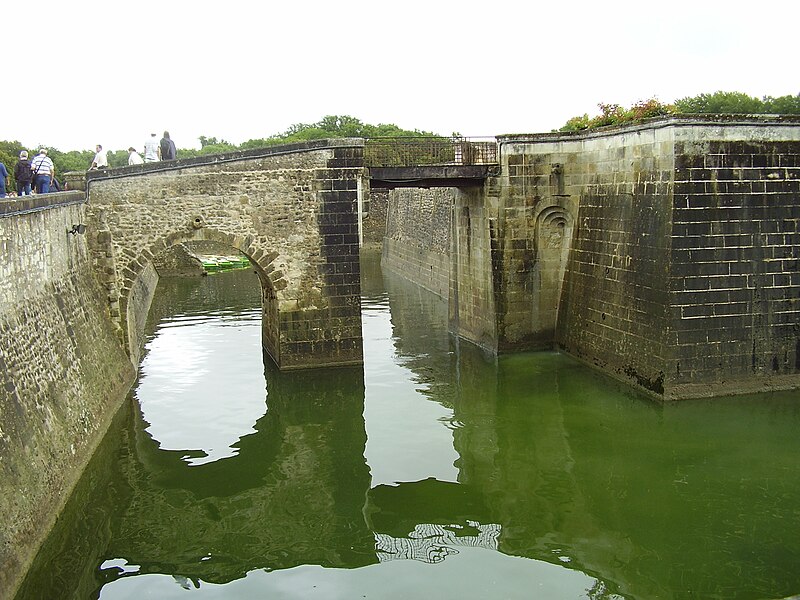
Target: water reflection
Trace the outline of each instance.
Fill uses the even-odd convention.
[[[183,451],[183,461],[195,466],[236,455],[236,441],[255,431],[255,422],[267,412],[263,364],[259,349],[261,331],[260,288],[257,277],[252,270],[247,269],[202,278],[165,279],[154,299],[149,318],[149,334],[134,397],[140,407],[142,418],[149,424],[147,431],[165,451]]]
[[[380,297],[373,297],[364,303],[362,329],[366,327],[370,335],[364,339],[366,392],[370,400],[365,407],[365,417],[369,437],[366,448],[366,456],[372,471],[372,485],[412,482],[431,477],[441,480],[455,482],[459,473],[455,465],[458,457],[453,445],[452,432],[441,425],[452,420],[452,408],[430,401],[433,385],[422,378],[403,360],[389,350],[393,341],[397,341],[397,328],[390,317],[388,300],[385,294]],[[447,332],[438,323],[439,335],[447,339]]]
[[[795,433],[800,417],[795,393],[658,406],[650,404],[558,355],[539,355],[534,362],[524,356],[503,357],[495,370],[461,367],[457,418],[466,425],[455,432],[463,483],[479,488],[490,510],[489,517],[505,526],[499,549],[504,553],[553,561],[567,557],[571,568],[601,575],[610,588],[635,598],[704,597],[784,597],[800,588],[794,566],[800,559],[800,510],[786,501],[800,490],[800,471],[796,459],[800,444]]]
[[[183,458],[189,465],[201,465],[235,455],[235,444],[242,437],[255,431],[254,424],[266,411],[262,360],[258,352],[240,352],[241,348],[257,348],[260,341],[261,328],[261,310],[252,310],[236,315],[221,315],[198,318],[176,317],[162,321],[152,339],[146,346],[147,353],[140,368],[140,377],[135,396],[141,408],[142,418],[151,425],[146,429],[163,450],[185,450]]]
[[[163,452],[143,431],[138,433],[137,454],[129,456],[125,470],[131,496],[111,527],[115,531],[106,553],[113,557],[123,557],[138,567],[135,574],[164,573],[179,575],[194,581],[223,583],[238,579],[253,569],[284,569],[303,564],[330,566],[369,564],[374,561],[374,541],[365,524],[362,513],[369,484],[369,471],[364,458],[363,375],[360,369],[338,369],[307,373],[268,372],[268,412],[256,423],[255,432],[236,443],[237,454],[229,459],[192,468],[180,461],[180,452]]]
[[[743,598],[781,598],[800,591],[800,509],[795,501],[800,495],[800,408],[796,392],[659,406],[561,355],[546,352],[489,358],[471,345],[457,344],[446,332],[446,305],[419,289],[381,275],[375,257],[363,265],[365,367],[281,374],[258,363],[259,388],[246,392],[261,411],[239,421],[222,443],[177,443],[170,450],[135,406],[120,416],[35,567],[19,598],[54,597],[73,589],[75,598],[184,597],[187,591],[204,598],[402,598],[424,595],[446,598]],[[158,321],[204,319],[191,306],[204,306],[203,282],[182,283],[154,308]],[[208,311],[229,313],[247,327],[248,313],[260,302],[257,288],[249,306],[238,306],[221,279],[212,282]],[[225,460],[186,462],[187,448],[225,454]],[[210,394],[218,419],[239,409]],[[245,352],[242,342],[222,354],[237,361]]]
[[[450,337],[447,330],[447,305],[432,294],[406,282],[384,278],[380,268],[380,254],[367,254],[362,257],[362,316],[364,335],[365,380],[367,397],[365,412],[368,435],[366,454],[372,473],[372,486],[420,481],[429,478],[456,483],[458,477],[457,454],[453,445],[453,436],[447,425],[453,418],[453,407],[434,373],[445,372],[449,363]]]

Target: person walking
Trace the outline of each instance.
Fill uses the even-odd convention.
[[[6,167],[4,163],[0,162],[0,198],[6,198],[6,185],[8,180],[9,174]]]
[[[35,189],[37,193],[49,193],[51,184],[55,176],[55,168],[52,160],[47,156],[48,150],[45,148],[41,148],[38,155],[32,159],[31,166],[34,176]]]
[[[31,195],[31,189],[33,176],[31,167],[31,163],[28,159],[28,151],[22,150],[19,155],[19,158],[14,168],[14,177],[16,181],[16,190],[18,196],[27,195]]]
[[[157,133],[151,133],[151,137],[145,142],[144,151],[144,162],[156,162],[161,159],[159,141],[156,139]]]
[[[161,160],[174,160],[176,157],[176,147],[174,143],[171,139],[168,131],[164,131],[163,137],[160,141],[160,148]]]
[[[143,164],[144,161],[141,155],[138,153],[134,147],[129,147],[128,152],[129,152],[128,165],[134,165]]]
[[[103,150],[102,145],[98,144],[96,147],[96,153],[91,166],[90,170],[104,169],[108,168],[107,152]]]

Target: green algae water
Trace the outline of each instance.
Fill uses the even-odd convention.
[[[447,335],[447,304],[414,286],[380,272],[378,255],[365,255],[362,265],[364,367],[281,373],[264,362],[260,347],[260,290],[252,271],[229,272],[192,280],[161,280],[151,312],[151,327],[138,383],[95,456],[17,597],[21,600],[50,598],[345,599],[371,598],[518,599],[778,599],[800,593],[800,398],[796,392],[659,405],[557,353],[530,353],[491,358]]]

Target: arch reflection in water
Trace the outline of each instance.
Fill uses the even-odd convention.
[[[148,431],[164,450],[183,450],[186,463],[198,465],[234,455],[237,440],[253,432],[255,422],[266,412],[264,379],[260,340],[261,312],[261,285],[253,270],[246,269],[202,278],[167,278],[160,281],[149,314],[146,350],[134,396],[140,407],[143,419],[149,423]]]
[[[144,420],[149,423],[148,432],[159,444],[160,449],[185,451],[183,458],[190,465],[199,465],[236,455],[235,443],[241,438],[254,432],[254,424],[266,412],[265,389],[260,352],[261,316],[259,309],[239,313],[199,317],[178,316],[161,322],[155,336],[146,346],[147,352],[140,369],[140,379],[135,394]],[[224,368],[226,377],[218,377]]]
[[[238,579],[253,569],[281,570],[308,563],[326,566],[353,566],[374,563],[374,539],[364,523],[363,513],[370,473],[364,459],[363,372],[360,368],[329,369],[300,373],[283,373],[270,369],[267,375],[269,410],[255,425],[255,432],[239,440],[235,457],[191,468],[181,460],[181,452],[164,452],[141,429],[137,434],[138,455],[123,470],[129,474],[130,500],[112,526],[115,531],[108,550],[110,557],[125,557],[128,563],[138,566],[135,576],[151,573],[177,574],[195,581],[223,583]]]
[[[136,427],[137,451],[126,468],[132,498],[115,523],[116,532],[106,556],[123,557],[137,569],[112,567],[119,577],[169,572],[186,580],[222,583],[238,579],[253,569],[283,569],[302,564],[367,564],[375,542],[366,528],[362,514],[369,483],[369,471],[364,458],[365,439],[363,371],[362,367],[281,373],[260,350],[259,323],[260,289],[250,272],[220,274],[194,282],[172,281],[161,305],[154,307],[153,322],[159,322],[138,392],[140,400],[147,400],[149,382],[158,393],[151,401],[141,401],[142,411],[150,424],[146,431]],[[198,420],[182,420],[180,411],[192,412],[200,397],[207,405]],[[171,432],[162,427],[154,435],[153,410],[169,416],[165,423],[179,431]],[[189,450],[200,446],[208,457],[185,462]],[[224,365],[225,373],[214,375],[207,365]],[[226,447],[209,445],[209,439],[216,443],[222,431]],[[161,345],[170,347],[165,356],[155,356]],[[162,402],[166,394],[174,395],[171,403]],[[174,352],[182,345],[188,352]],[[173,449],[163,442],[173,440]],[[224,383],[217,389],[215,379]]]

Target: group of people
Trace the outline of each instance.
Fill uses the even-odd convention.
[[[175,144],[171,139],[168,131],[164,131],[163,136],[159,142],[157,139],[157,133],[151,133],[151,137],[145,142],[144,149],[144,156],[140,155],[134,147],[128,148],[129,156],[128,164],[131,165],[175,159],[177,153]]]
[[[47,193],[51,191],[61,191],[55,175],[55,167],[51,158],[49,158],[47,148],[41,148],[38,153],[32,160],[28,160],[28,153],[25,149],[20,152],[18,160],[14,168],[13,175],[16,182],[16,194],[20,196],[34,193]],[[151,133],[151,137],[145,142],[143,158],[133,146],[128,149],[129,155],[128,164],[132,165],[165,160],[172,160],[176,158],[176,147],[168,131],[164,131],[163,136],[159,142],[156,133]],[[109,167],[107,152],[99,143],[96,147],[96,152],[89,170],[105,169]],[[0,161],[0,198],[6,198],[10,174],[5,165]]]
[[[48,156],[47,148],[41,148],[38,153],[32,160],[28,160],[28,153],[25,149],[21,151],[13,172],[16,183],[16,196],[30,195],[33,191],[37,193],[46,193],[60,190],[55,175],[55,167],[52,160]],[[9,174],[4,164],[0,162],[0,198],[4,198],[8,195],[6,190],[9,177]]]

